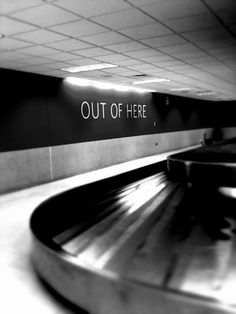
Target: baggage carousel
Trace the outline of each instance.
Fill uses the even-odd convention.
[[[166,161],[147,166],[106,179],[66,191],[49,199],[36,208],[30,222],[33,239],[32,257],[36,269],[42,278],[56,291],[73,304],[93,314],[173,314],[187,314],[191,313],[204,314],[236,313],[236,189],[236,138],[170,156]]]

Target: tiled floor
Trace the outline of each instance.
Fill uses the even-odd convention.
[[[168,152],[155,156],[148,157],[99,170],[58,181],[7,194],[0,196],[0,294],[1,298],[0,307],[0,312],[4,314],[22,313],[27,314],[47,314],[74,313],[72,309],[67,308],[52,295],[47,290],[41,282],[35,272],[32,265],[30,252],[31,248],[31,237],[29,225],[30,216],[36,206],[49,197],[55,194],[77,186],[81,185],[123,172],[166,159]]]

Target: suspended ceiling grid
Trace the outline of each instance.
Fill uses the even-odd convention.
[[[0,67],[64,78],[69,76],[73,76],[126,85],[133,85],[133,82],[156,78],[165,79],[169,81],[141,84],[137,86],[161,92],[217,101],[222,100],[236,100],[236,0],[76,0],[0,0]],[[96,64],[105,62],[118,66],[113,68],[71,74],[60,69],[75,66]]]

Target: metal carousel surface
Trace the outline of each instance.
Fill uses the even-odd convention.
[[[49,199],[36,208],[30,222],[33,235],[33,261],[38,272],[49,285],[72,303],[93,314],[124,314],[165,313],[169,314],[210,313],[236,313],[236,235],[236,138],[170,156],[167,161],[154,164],[106,179],[69,190]]]

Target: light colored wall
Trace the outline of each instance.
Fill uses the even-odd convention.
[[[223,131],[223,137],[226,138],[231,138],[236,136],[236,127],[227,127],[229,128],[224,128]]]
[[[39,148],[35,149],[30,149],[10,152],[6,152],[0,153],[0,193],[6,192],[18,189],[35,185],[47,182],[51,180],[50,175],[50,169],[49,148]]]
[[[156,154],[167,151],[186,147],[192,145],[199,144],[204,132],[210,134],[211,129],[201,129],[199,130],[183,131],[129,137],[107,140],[66,145],[52,147],[52,170],[53,180],[58,179],[105,167],[123,162]]]
[[[73,144],[42,148],[24,150],[0,153],[0,193],[2,193],[56,180],[117,164],[127,161],[149,156],[168,151],[198,144],[203,137],[203,133],[211,134],[211,129],[200,129],[196,130],[173,132],[138,136]],[[232,135],[233,131],[227,131]]]

